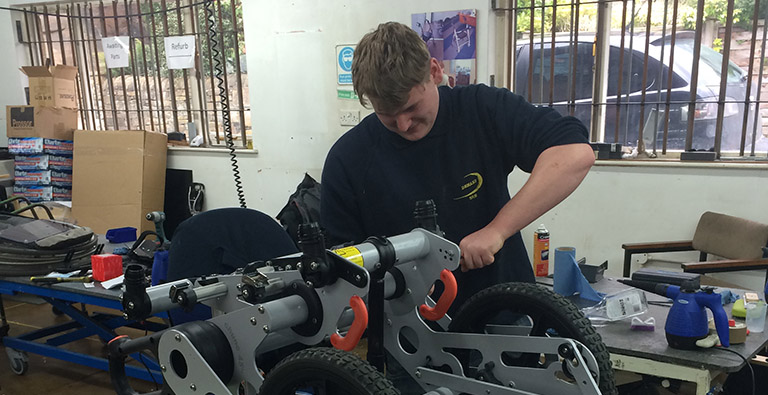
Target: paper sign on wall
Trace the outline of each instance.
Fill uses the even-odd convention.
[[[336,48],[337,70],[337,83],[340,85],[351,85],[352,83],[351,67],[355,45],[338,45]]]
[[[168,69],[183,69],[194,68],[195,63],[194,59],[195,51],[195,37],[191,35],[183,36],[164,37],[167,65]]]
[[[102,47],[105,55],[106,67],[110,69],[115,68],[129,67],[130,45],[130,36],[116,36],[112,37],[102,37]]]

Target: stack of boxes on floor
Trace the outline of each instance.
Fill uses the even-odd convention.
[[[14,195],[25,197],[34,202],[47,201],[70,201],[72,195],[73,135],[77,125],[77,100],[75,82],[77,71],[75,67],[59,65],[50,67],[38,66],[21,68],[29,78],[29,106],[7,106],[6,113],[9,151],[15,155],[15,182],[13,190]]]

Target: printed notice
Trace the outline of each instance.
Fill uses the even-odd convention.
[[[192,34],[187,36],[182,36],[164,37],[165,49],[168,69],[185,69],[194,68],[195,62],[195,38]]]
[[[355,45],[336,45],[337,71],[337,83],[340,85],[352,85],[352,78],[351,69]]]
[[[115,68],[129,67],[130,57],[130,36],[115,36],[111,37],[102,37],[102,45],[105,56],[106,67],[110,69]]]

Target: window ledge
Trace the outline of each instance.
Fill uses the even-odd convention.
[[[761,169],[768,169],[768,157],[761,160],[741,160],[734,158],[732,159],[723,159],[710,162],[690,161],[681,161],[678,159],[632,159],[610,160],[596,160],[594,166],[639,167],[656,167],[679,168],[731,168],[756,170]]]
[[[168,146],[168,152],[194,152],[217,153],[224,153],[229,154],[230,152],[228,148],[224,147],[200,147],[178,146]],[[252,149],[240,147],[235,147],[235,153],[238,155],[258,155],[258,149],[254,148]]]

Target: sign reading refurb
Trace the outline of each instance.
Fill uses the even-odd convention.
[[[338,45],[336,48],[337,70],[337,83],[340,85],[352,85],[352,79],[351,68],[355,45]]]
[[[195,42],[195,37],[191,35],[186,36],[181,36],[165,37],[164,39],[168,69],[185,69],[194,68]]]

